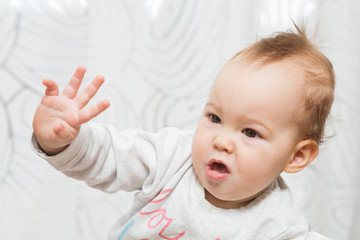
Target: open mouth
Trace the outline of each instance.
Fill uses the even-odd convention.
[[[228,170],[226,166],[222,163],[218,162],[215,162],[211,164],[210,167],[211,170],[216,171],[220,173],[228,173]]]
[[[213,180],[222,180],[226,178],[230,173],[230,172],[226,164],[221,161],[217,160],[211,160],[208,165],[206,169],[206,173],[208,177],[209,178]]]

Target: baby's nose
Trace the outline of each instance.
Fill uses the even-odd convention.
[[[232,138],[229,133],[223,133],[217,135],[214,141],[214,148],[218,150],[219,151],[224,151],[230,154],[231,154],[234,152],[235,146],[234,142]]]

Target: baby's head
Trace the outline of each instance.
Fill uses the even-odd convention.
[[[209,202],[217,206],[225,208],[232,208],[244,205],[256,197],[279,176],[282,171],[293,173],[300,171],[304,168],[318,155],[318,144],[322,142],[325,123],[333,101],[334,89],[334,74],[332,66],[328,59],[309,42],[304,32],[297,27],[297,33],[280,33],[273,37],[263,39],[238,53],[224,66],[214,82],[210,95],[198,124],[194,137],[192,155],[194,168],[200,181],[206,190],[205,195]]]

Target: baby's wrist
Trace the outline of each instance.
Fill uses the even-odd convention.
[[[67,148],[68,144],[63,146],[55,147],[51,147],[44,143],[43,143],[38,139],[39,146],[43,152],[50,156],[56,155],[61,152],[65,150]]]

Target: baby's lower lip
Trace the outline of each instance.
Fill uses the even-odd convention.
[[[228,172],[221,172],[213,170],[210,166],[207,166],[206,169],[206,174],[208,178],[212,180],[217,181],[223,180],[227,178],[229,174]]]

